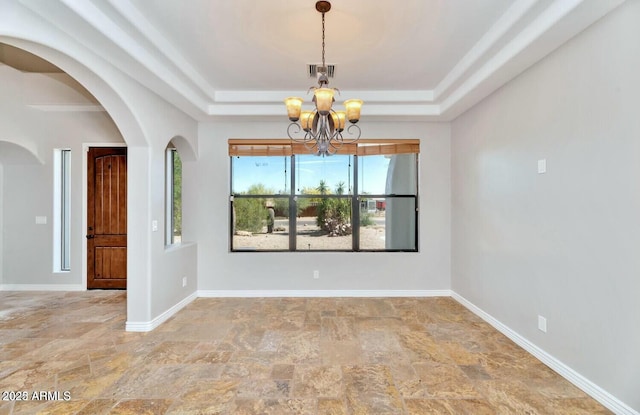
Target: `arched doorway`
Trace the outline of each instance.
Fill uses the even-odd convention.
[[[80,96],[85,94],[68,86],[77,81],[96,102],[85,101],[85,108],[77,109],[78,105],[54,105],[50,101],[48,106],[39,107],[32,105],[27,110],[7,114],[11,122],[2,123],[3,127],[0,131],[0,140],[11,137],[15,145],[3,144],[7,149],[22,148],[44,160],[45,169],[37,172],[28,170],[23,164],[10,173],[12,177],[29,176],[36,185],[26,187],[12,181],[12,186],[24,194],[36,195],[30,205],[38,206],[38,211],[35,215],[37,227],[21,241],[23,245],[15,244],[19,253],[32,257],[21,263],[40,264],[49,263],[51,258],[41,252],[50,251],[51,238],[44,231],[51,223],[53,214],[45,212],[55,191],[50,182],[52,149],[74,147],[76,151],[73,171],[75,209],[72,209],[73,233],[71,246],[76,260],[75,273],[66,272],[48,273],[43,280],[23,278],[30,273],[21,273],[13,267],[4,275],[0,273],[3,285],[29,285],[36,288],[58,290],[81,289],[86,286],[86,202],[77,202],[86,200],[86,184],[80,171],[84,169],[83,161],[83,148],[85,144],[102,145],[108,144],[133,146],[137,149],[129,157],[129,165],[134,164],[133,172],[128,175],[127,181],[135,181],[134,190],[148,184],[148,146],[145,136],[134,112],[115,86],[72,58],[49,46],[20,39],[3,37],[0,32],[0,39],[12,53],[22,50],[44,59],[65,72],[49,72],[41,80],[20,70],[21,75],[40,86],[53,83],[63,91],[74,91]],[[148,253],[148,239],[146,234],[136,232],[131,241],[135,248],[127,253],[127,268],[136,270],[132,281],[127,285],[129,296],[136,301],[128,300],[127,320],[149,320],[149,300],[147,296],[149,281],[146,274]],[[127,199],[132,208],[132,215],[147,222],[148,211],[144,208],[147,204],[146,192],[137,191]],[[64,138],[62,130],[69,127],[75,110],[75,118],[81,118],[84,135],[82,143]],[[6,252],[7,247],[0,245],[5,254],[0,256],[0,269],[4,268],[2,259],[14,252]],[[17,202],[5,200],[0,203],[12,204],[12,211],[21,210]],[[8,68],[0,66],[0,76],[7,76]],[[5,171],[3,183],[9,183],[9,173]],[[7,82],[14,86],[25,83]],[[71,81],[63,79],[66,73]],[[50,123],[40,122],[46,118]]]

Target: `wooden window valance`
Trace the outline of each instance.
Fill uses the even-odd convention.
[[[228,139],[229,156],[290,156],[293,154],[309,154],[309,150],[302,144],[294,142],[288,139]],[[338,150],[337,154],[347,154],[363,156],[372,155],[386,155],[419,153],[420,143],[419,139],[360,139],[355,143],[345,144]]]

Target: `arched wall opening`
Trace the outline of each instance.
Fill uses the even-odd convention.
[[[148,189],[149,185],[149,146],[147,137],[138,116],[123,91],[127,92],[128,80],[118,73],[111,73],[107,76],[103,76],[108,69],[101,68],[93,62],[83,63],[68,54],[62,52],[63,48],[52,44],[45,44],[13,36],[9,37],[0,32],[0,42],[25,50],[50,62],[60,68],[90,92],[104,108],[120,137],[120,143],[124,142],[129,148],[128,171],[128,242],[127,259],[128,289],[127,321],[150,321],[150,272],[149,268],[150,258],[148,235],[140,230],[148,223],[149,211]],[[49,162],[48,147],[44,156],[42,146],[37,145],[33,137],[26,136],[9,140],[0,141],[0,152],[7,157],[14,154],[41,164]],[[61,274],[51,276],[50,280],[56,283],[50,285],[34,284],[29,281],[18,281],[22,285],[45,289],[59,290],[78,289],[78,283],[84,282],[86,288],[86,273],[81,280],[69,281],[68,276]],[[86,246],[84,241],[86,222],[78,220],[75,233],[76,242],[73,250],[77,258],[86,259]],[[10,255],[5,250],[7,244],[0,244],[0,282],[4,288],[8,287],[5,280],[11,272],[2,273],[3,263],[2,258]],[[0,186],[4,188],[9,175],[0,175]],[[79,195],[82,186],[76,186],[76,191]],[[49,203],[38,200],[39,205],[44,205]],[[0,203],[7,203],[6,197]],[[82,193],[82,198],[86,199],[86,195]],[[85,271],[85,267],[76,267]]]
[[[183,203],[187,203],[186,216],[187,223],[193,221],[193,207],[188,205],[196,198],[196,190],[191,186],[183,187],[185,176],[188,182],[195,174],[194,162],[198,159],[191,143],[182,136],[177,135],[171,138],[165,148],[165,187],[165,233],[166,245],[174,245],[188,241],[193,242],[195,239],[193,226],[188,226],[189,231],[184,234],[182,230],[183,218]]]
[[[177,135],[171,138],[167,144],[167,146],[171,145],[175,146],[180,153],[180,155],[183,161],[194,161],[198,158],[195,150],[192,145],[187,139],[182,136]]]
[[[0,165],[5,164],[30,164],[34,163],[39,164],[43,164],[43,160],[39,156],[35,145],[25,140],[15,139],[6,139],[0,137]]]

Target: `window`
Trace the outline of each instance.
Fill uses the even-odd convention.
[[[70,252],[71,244],[70,240],[71,222],[71,150],[67,149],[56,149],[54,152],[54,249],[54,272],[63,272],[70,271]]]
[[[364,250],[415,250],[417,243],[417,153],[407,153],[405,154],[384,154],[359,156],[359,171],[360,229],[362,233],[360,248]]]
[[[345,154],[338,154],[328,157],[320,157],[308,154],[296,154],[294,165],[296,177],[295,199],[302,212],[296,219],[296,250],[353,250],[352,208],[353,200],[353,155]]]
[[[182,240],[182,165],[179,153],[171,143],[167,148],[165,161],[166,169],[166,194],[165,198],[166,202],[165,225],[166,225],[165,236],[166,245],[180,244]]]
[[[229,153],[231,157],[230,234],[230,251],[418,251],[417,226],[418,192],[417,171],[419,140],[360,140],[357,145],[345,145],[338,154],[328,157],[319,157],[308,154],[304,147],[293,144],[288,140],[229,140]]]

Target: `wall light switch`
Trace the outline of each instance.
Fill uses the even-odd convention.
[[[154,232],[158,231],[158,222],[157,220],[153,220],[152,223],[152,231]]]
[[[538,329],[546,333],[547,331],[547,322],[545,317],[539,315],[538,318]]]
[[[540,159],[542,160],[538,160],[538,173],[541,174],[546,173],[546,159]]]
[[[45,216],[36,216],[35,219],[35,223],[38,224],[47,224],[47,217]]]

